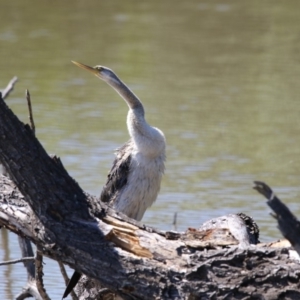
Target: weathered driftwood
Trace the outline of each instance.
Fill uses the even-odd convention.
[[[300,273],[300,267],[297,261],[290,259],[288,249],[261,248],[253,246],[243,250],[234,245],[230,248],[203,250],[200,237],[199,245],[190,244],[190,239],[177,234],[167,234],[140,224],[108,208],[94,197],[85,193],[73,179],[69,176],[58,158],[50,158],[32,133],[29,127],[20,122],[0,98],[0,160],[10,174],[13,182],[4,176],[0,177],[0,224],[19,235],[28,238],[42,249],[44,255],[67,264],[79,272],[97,280],[104,286],[126,299],[299,299],[300,294],[298,290]],[[90,299],[87,293],[85,299]]]

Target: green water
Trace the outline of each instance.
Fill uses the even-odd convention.
[[[38,137],[48,152],[60,156],[66,168],[85,190],[95,195],[99,194],[113,159],[113,151],[128,139],[126,124],[127,105],[113,90],[100,80],[70,63],[72,59],[91,65],[101,64],[112,68],[143,101],[148,122],[164,131],[167,139],[167,167],[160,194],[155,204],[146,214],[143,220],[147,224],[164,229],[171,229],[174,212],[178,212],[178,231],[197,226],[207,219],[231,212],[244,212],[254,217],[261,229],[261,240],[266,241],[280,237],[265,200],[252,189],[252,181],[265,180],[299,217],[300,129],[299,77],[300,73],[300,3],[296,1],[275,2],[271,1],[111,1],[42,1],[2,0],[0,24],[0,86],[4,87],[15,74],[20,79],[7,102],[20,119],[27,123],[27,109],[24,94],[26,88],[30,89]],[[7,279],[0,284],[0,298],[12,299],[26,282],[25,270],[21,264],[0,268],[1,276]],[[59,299],[63,290],[63,282],[56,264],[48,259],[45,272],[46,287],[53,299]],[[7,237],[2,231],[0,253],[2,260],[16,258],[20,256],[16,237],[10,233]]]

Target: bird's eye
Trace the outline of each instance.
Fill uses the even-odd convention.
[[[93,68],[99,71],[102,71],[103,70],[102,66],[96,66]]]

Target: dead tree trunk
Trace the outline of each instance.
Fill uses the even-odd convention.
[[[109,209],[96,198],[84,192],[68,174],[58,158],[49,157],[28,126],[22,124],[0,98],[0,160],[10,174],[13,182],[4,176],[0,177],[0,225],[5,227],[21,236],[25,236],[42,249],[44,255],[68,265],[91,278],[98,280],[101,284],[126,299],[300,299],[299,287],[300,267],[298,262],[290,259],[288,249],[279,249],[252,247],[243,251],[235,246],[228,249],[214,249],[203,251],[205,244],[189,243],[189,239],[178,234],[168,234],[147,227]]]

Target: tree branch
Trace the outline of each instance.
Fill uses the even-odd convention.
[[[300,255],[300,223],[294,215],[290,211],[286,205],[277,197],[269,186],[263,182],[255,181],[254,189],[264,196],[268,199],[267,203],[276,214],[272,216],[278,221],[278,227],[284,237],[289,240],[291,244]]]
[[[0,262],[0,266],[14,264],[22,262],[24,263],[25,262],[31,262],[35,260],[35,258],[33,257],[24,257],[20,259],[13,260],[2,262]]]
[[[15,77],[13,77],[6,87],[6,88],[1,91],[2,95],[2,98],[5,99],[7,98],[10,93],[14,88],[15,83],[19,80],[18,79],[15,75]]]
[[[43,255],[41,254],[41,250],[42,250],[40,245],[38,245],[37,248],[36,253],[35,268],[36,278],[35,276],[36,284],[37,288],[43,300],[50,300],[50,299],[44,287],[43,278]]]
[[[31,102],[31,98],[28,88],[26,91],[26,98],[28,106],[29,116],[30,126],[34,135],[35,135],[35,125],[33,115]]]

